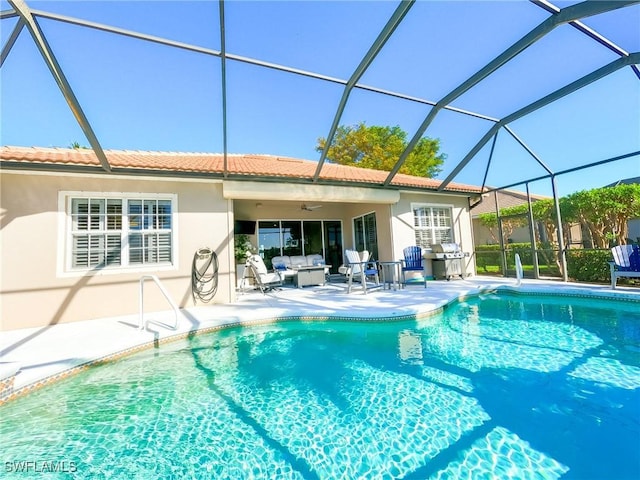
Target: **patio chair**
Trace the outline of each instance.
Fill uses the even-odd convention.
[[[352,283],[354,277],[359,277],[363,289],[365,294],[367,293],[367,277],[372,277],[375,281],[376,286],[380,285],[377,265],[369,260],[369,253],[366,249],[360,254],[355,250],[346,249],[345,254],[347,261],[345,273],[348,279],[348,284],[347,293],[351,292]]]
[[[404,260],[403,258],[401,267],[403,284],[406,286],[406,271],[413,271],[420,272],[423,278],[425,289],[427,286],[427,280],[424,271],[422,249],[420,246],[410,246],[403,249]]]
[[[251,255],[246,262],[246,267],[250,269],[255,282],[257,286],[263,294],[270,290],[276,289],[276,288],[281,286],[283,282],[283,278],[279,271],[272,272],[268,272],[261,255]]]
[[[616,288],[617,279],[620,277],[629,277],[640,278],[640,245],[619,245],[611,249],[613,257],[613,261],[609,261],[611,277],[611,284],[612,290]]]

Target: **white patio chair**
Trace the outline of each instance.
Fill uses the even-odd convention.
[[[354,276],[359,277],[363,289],[365,294],[367,293],[367,277],[373,277],[375,281],[376,286],[380,286],[378,270],[375,262],[369,261],[369,253],[366,249],[360,255],[357,251],[348,249],[344,251],[347,261],[345,273],[348,279],[348,286],[347,293],[350,293]],[[373,268],[369,265],[374,262]]]
[[[279,271],[269,273],[261,256],[253,254],[249,257],[246,263],[246,267],[250,269],[256,284],[263,294],[267,291],[274,289],[282,285],[283,279]]]

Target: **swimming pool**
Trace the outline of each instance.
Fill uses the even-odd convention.
[[[640,440],[640,318],[638,303],[547,297],[487,295],[452,304],[440,314],[418,320],[388,323],[370,322],[284,322],[267,326],[229,329],[195,336],[86,371],[0,407],[0,444],[3,478],[25,478],[25,470],[50,478],[468,478],[637,478],[640,470],[637,446]]]

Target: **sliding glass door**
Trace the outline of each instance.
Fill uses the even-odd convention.
[[[338,273],[338,268],[343,262],[342,225],[340,221],[324,221],[324,230],[325,258],[327,264],[331,265],[330,272],[333,273]]]
[[[282,240],[281,244],[282,248],[282,255],[294,256],[297,255],[303,255],[303,245],[302,226],[300,221],[280,221],[280,228]]]
[[[311,254],[321,254],[325,259],[323,241],[322,221],[303,221],[302,223],[304,235],[304,251],[306,255]]]
[[[258,245],[259,253],[264,259],[269,268],[271,265],[271,259],[275,256],[281,255],[282,249],[282,235],[279,221],[260,221],[258,224]]]
[[[329,221],[317,220],[311,221],[289,220],[258,221],[258,238],[259,252],[266,264],[267,268],[271,268],[271,259],[276,256],[285,255],[299,255],[320,254],[324,257],[327,264],[331,265],[331,272],[335,273],[342,262],[342,230],[340,221]]]

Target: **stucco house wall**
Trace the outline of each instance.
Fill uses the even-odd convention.
[[[467,197],[453,195],[431,194],[422,194],[410,192],[402,192],[398,203],[392,206],[392,213],[391,226],[393,237],[393,259],[398,260],[403,258],[402,250],[407,246],[415,244],[413,205],[447,206],[452,208],[453,234],[453,241],[459,244],[462,250],[471,254],[474,249],[472,225],[469,209],[469,201]],[[465,272],[467,276],[475,273],[474,255],[470,255],[464,259]],[[425,275],[432,276],[431,261],[426,261],[425,266]]]
[[[157,275],[173,300],[181,307],[192,306],[191,273],[194,255],[199,248],[208,247],[216,252],[218,260],[218,286],[213,304],[235,302],[237,283],[233,250],[234,219],[317,219],[342,221],[342,249],[354,248],[353,219],[375,211],[378,245],[378,260],[400,260],[403,247],[415,244],[413,205],[447,206],[452,208],[454,239],[466,251],[473,251],[472,230],[467,197],[463,192],[446,194],[344,185],[311,185],[292,182],[285,185],[267,182],[154,175],[126,175],[38,171],[4,168],[0,179],[0,210],[2,221],[0,232],[0,329],[7,330],[118,316],[130,316],[133,323],[137,322],[139,303],[139,278],[147,273]],[[70,249],[70,229],[69,198],[86,196],[105,198],[148,196],[170,197],[173,201],[172,220],[174,253],[171,265],[138,266],[129,268],[97,268],[87,271],[74,271],[67,266]],[[157,287],[148,281],[145,288],[145,312],[169,310],[169,306]],[[302,201],[323,203],[323,208],[309,212],[301,208]],[[473,256],[466,259],[466,274],[474,273]],[[425,275],[431,275],[427,261]]]
[[[2,330],[30,327],[41,327],[54,324],[103,317],[136,314],[138,310],[140,275],[150,272],[158,276],[174,301],[181,307],[192,305],[191,290],[191,267],[193,255],[198,248],[208,246],[217,251],[219,263],[219,281],[214,303],[231,302],[235,284],[231,280],[232,243],[228,237],[233,225],[233,202],[223,199],[221,182],[169,181],[158,179],[118,178],[102,176],[73,176],[60,174],[14,173],[3,171],[0,180],[2,224],[0,231],[1,252],[0,281],[1,304],[0,317]],[[176,254],[174,266],[169,268],[136,269],[127,272],[100,270],[85,273],[64,271],[65,233],[65,212],[60,200],[61,192],[175,194],[177,200],[174,215]],[[155,286],[149,283],[145,289],[145,311],[168,310],[168,305]]]

